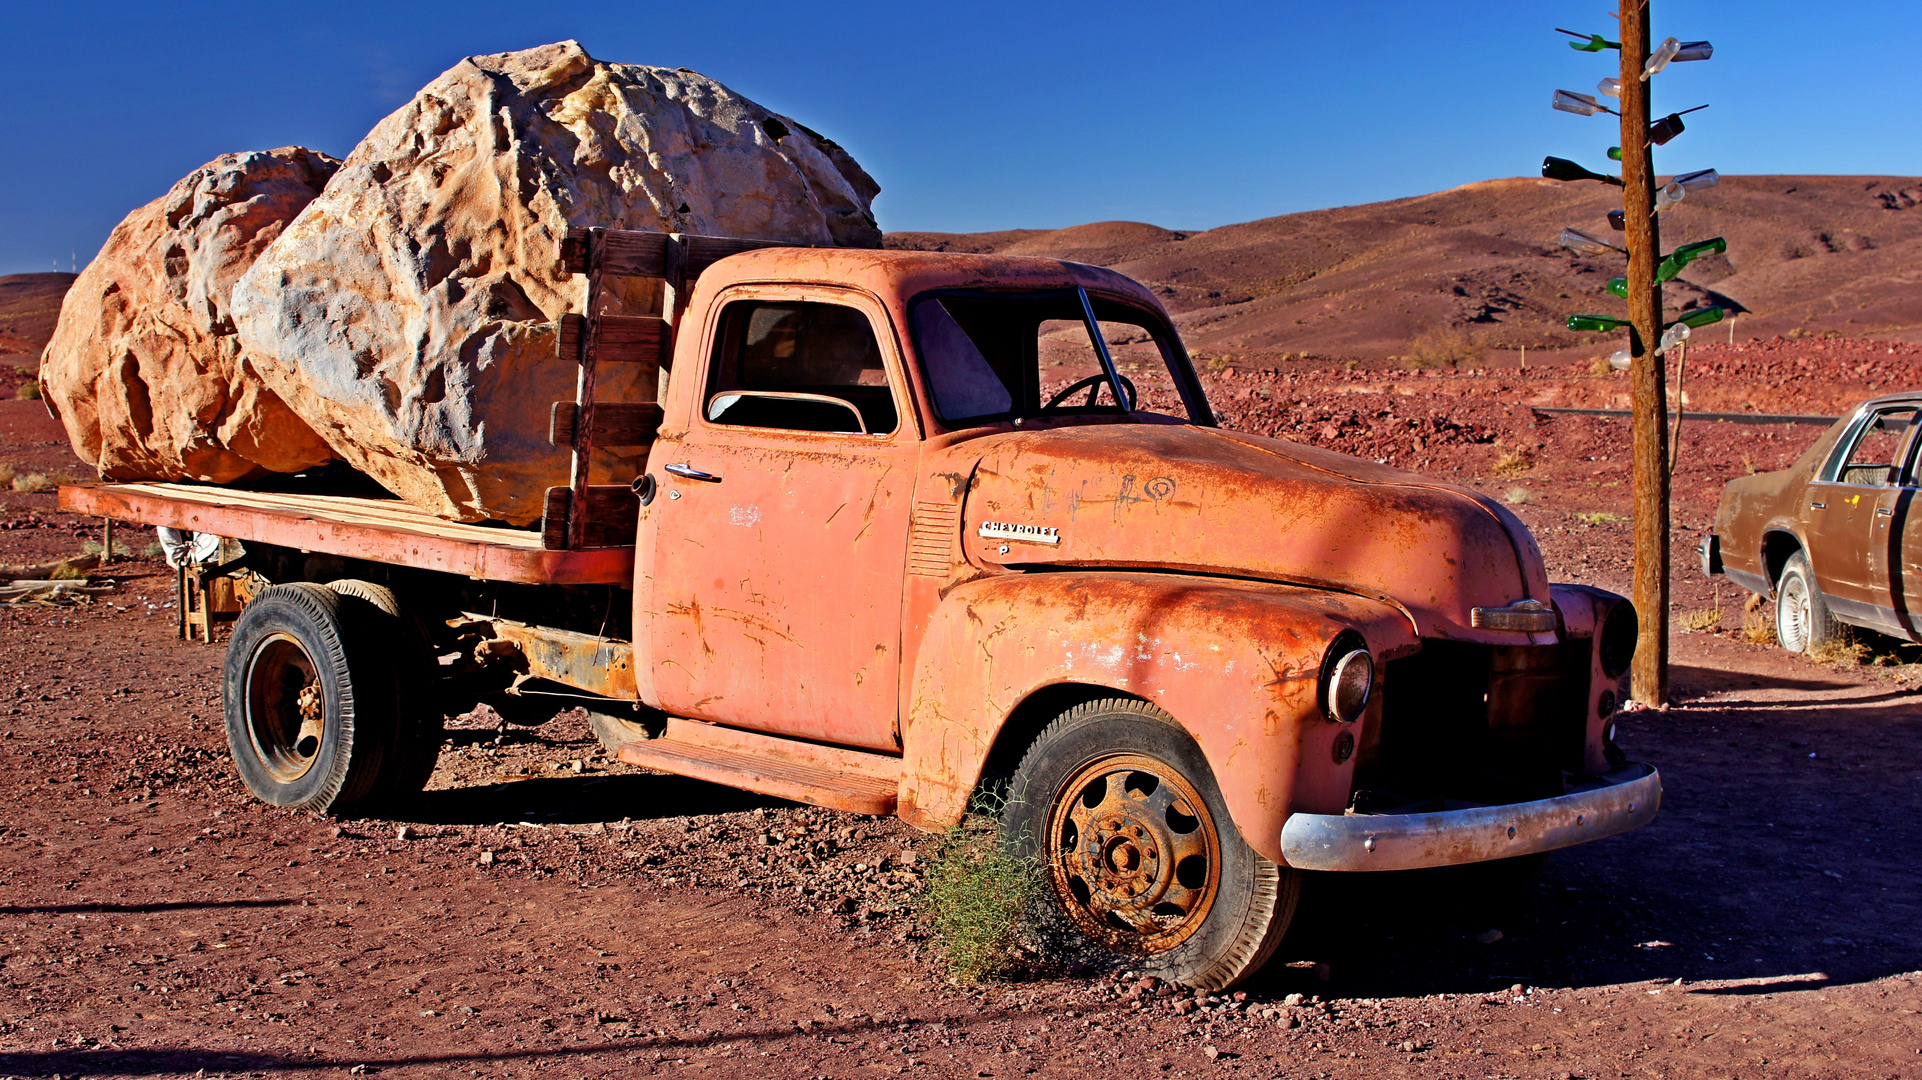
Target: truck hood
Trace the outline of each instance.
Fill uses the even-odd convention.
[[[967,478],[962,539],[969,561],[987,570],[1102,566],[1163,569],[1280,581],[1339,590],[1390,602],[1407,613],[1419,636],[1511,644],[1554,641],[1554,636],[1474,628],[1469,611],[1477,606],[1500,607],[1525,598],[1549,602],[1548,583],[1539,549],[1521,522],[1497,503],[1469,490],[1333,452],[1271,438],[1194,426],[1130,424],[1057,427],[989,435],[948,448],[975,460],[947,475]]]

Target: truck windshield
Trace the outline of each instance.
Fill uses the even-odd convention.
[[[1206,425],[1214,422],[1172,331],[1155,312],[1094,296],[1086,310],[1076,289],[1037,292],[939,292],[918,296],[910,306],[911,331],[937,416],[947,425],[959,426],[1026,417],[1153,414]],[[1086,311],[1091,311],[1127,399],[1117,403],[1114,382],[1102,361],[1102,350],[1090,333]]]

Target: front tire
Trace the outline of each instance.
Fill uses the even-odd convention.
[[[1787,651],[1794,653],[1809,653],[1835,640],[1839,633],[1839,627],[1829,610],[1814,576],[1805,552],[1798,551],[1787,561],[1777,587],[1775,618],[1778,643]]]
[[[393,727],[391,668],[360,632],[368,630],[377,611],[362,601],[309,582],[269,586],[250,602],[238,617],[223,665],[224,719],[229,748],[241,779],[251,793],[270,804],[331,813],[365,800],[373,791]]]
[[[1002,819],[1002,842],[1015,857],[1035,860],[1049,893],[1080,937],[1136,968],[1199,989],[1219,989],[1250,976],[1270,958],[1290,923],[1299,894],[1300,872],[1269,861],[1247,845],[1229,816],[1208,764],[1192,738],[1163,711],[1135,699],[1110,699],[1075,706],[1052,721],[1030,747],[1016,772]]]

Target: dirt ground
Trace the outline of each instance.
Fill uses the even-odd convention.
[[[471,715],[456,724],[428,795],[400,819],[337,820],[265,807],[246,798],[226,759],[218,694],[219,649],[176,641],[169,574],[151,557],[113,563],[118,592],[70,606],[0,606],[0,1076],[532,1076],[664,1075],[1021,1077],[1907,1077],[1922,1074],[1922,704],[1916,651],[1879,644],[1888,666],[1817,665],[1742,638],[1742,593],[1701,579],[1690,553],[1725,478],[1792,460],[1820,427],[1684,423],[1676,484],[1676,616],[1725,610],[1721,631],[1675,633],[1673,708],[1624,715],[1620,742],[1665,774],[1664,810],[1642,831],[1556,854],[1534,872],[1499,866],[1309,880],[1296,924],[1271,968],[1227,998],[1200,998],[1110,972],[1055,972],[969,990],[947,984],[937,950],[908,914],[927,840],[898,823],[797,806],[609,762],[577,718],[503,729]],[[1232,422],[1415,467],[1506,499],[1538,535],[1554,577],[1625,590],[1628,582],[1626,420],[1536,413],[1538,385],[1456,372],[1418,393],[1368,389],[1357,372],[1216,375],[1212,392]],[[0,493],[0,564],[72,555],[100,526],[54,510],[52,494]],[[36,402],[0,402],[0,462],[47,475],[82,473]],[[121,528],[115,539],[142,549],[152,534]]]

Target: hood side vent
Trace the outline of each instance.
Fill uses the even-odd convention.
[[[959,529],[960,507],[956,504],[917,501],[912,516],[907,567],[909,575],[946,579],[954,562],[955,540]]]

